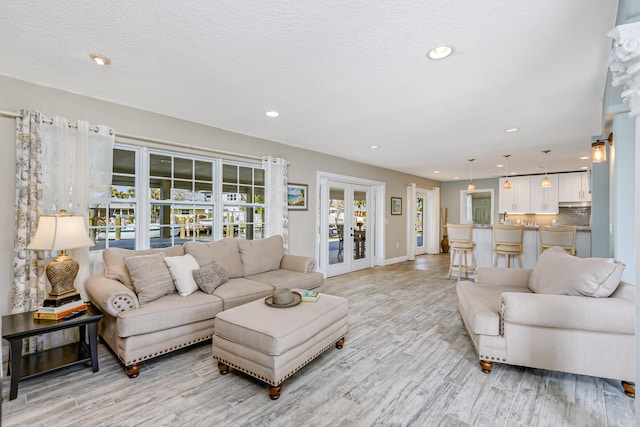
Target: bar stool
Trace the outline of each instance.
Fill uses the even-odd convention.
[[[497,224],[493,226],[493,235],[494,261],[493,266],[497,268],[499,256],[503,254],[506,258],[506,267],[511,268],[511,258],[513,257],[517,258],[519,267],[522,268],[522,261],[521,256],[523,248],[524,225],[511,225]]]
[[[454,268],[458,268],[458,283],[464,270],[467,280],[469,277],[469,270],[475,274],[476,266],[476,262],[474,250],[475,246],[472,234],[472,224],[447,224],[448,237],[450,248],[450,264],[447,278],[450,278]],[[468,264],[468,255],[470,252],[472,263]],[[457,254],[458,258],[457,265],[455,259]]]
[[[544,250],[554,246],[560,246],[568,253],[575,256],[576,254],[575,247],[577,227],[573,226],[543,226],[539,228],[540,246],[541,254]]]

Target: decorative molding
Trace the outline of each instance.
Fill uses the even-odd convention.
[[[630,110],[630,117],[640,116],[640,22],[635,22],[630,24],[620,25],[611,30],[607,35],[615,40],[609,54],[608,66],[612,74],[612,84],[614,87],[623,86],[623,91],[621,94],[624,102],[628,103]]]

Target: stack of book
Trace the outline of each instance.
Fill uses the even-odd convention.
[[[88,305],[81,298],[80,300],[69,302],[60,306],[56,307],[47,306],[39,308],[34,314],[34,319],[51,320],[58,320],[79,314],[87,310]]]
[[[319,297],[319,293],[318,292],[310,291],[300,291],[301,299],[304,302],[316,302]]]

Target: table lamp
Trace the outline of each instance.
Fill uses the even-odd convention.
[[[40,215],[36,233],[26,249],[33,250],[60,251],[58,255],[46,268],[46,274],[52,287],[48,297],[44,302],[43,306],[59,306],[81,298],[74,286],[74,282],[79,269],[79,263],[73,258],[67,255],[66,250],[71,249],[94,246],[94,242],[89,237],[83,216],[66,215],[66,211],[61,210],[59,215]]]

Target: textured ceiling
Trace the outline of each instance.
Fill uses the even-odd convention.
[[[540,173],[545,160],[541,150],[549,148],[548,171],[577,170],[590,164],[578,158],[589,153],[591,136],[602,133],[602,103],[610,39],[605,34],[614,26],[617,0],[463,1],[386,0],[264,1],[253,0],[96,2],[66,0],[27,5],[23,2],[3,1],[0,14],[0,75],[11,77],[146,110],[443,181],[469,178],[469,158],[474,158],[473,178],[499,176],[503,154],[512,154],[508,169],[519,174]],[[454,55],[439,62],[426,59],[426,51],[441,44],[452,45]],[[99,68],[87,59],[90,53],[100,53],[112,59],[111,66]],[[273,120],[263,114],[272,108],[281,114]],[[507,127],[520,127],[519,133],[504,133]],[[377,151],[367,148],[373,144],[381,146]]]

